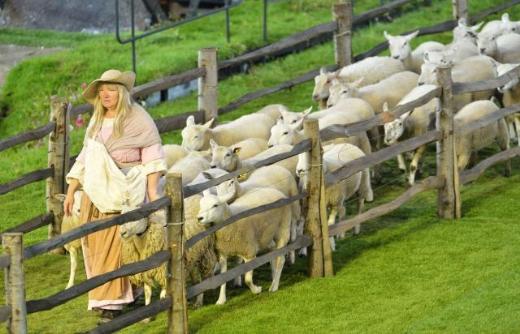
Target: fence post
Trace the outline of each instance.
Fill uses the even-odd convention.
[[[318,122],[317,120],[309,119],[304,121],[304,130],[305,136],[311,139],[311,146],[309,163],[310,167],[307,184],[308,202],[305,229],[305,234],[310,235],[313,241],[308,259],[309,263],[309,277],[315,277],[328,276],[333,274],[332,269],[332,257],[328,235],[328,228],[325,209],[324,184],[322,165],[322,150],[320,140]]]
[[[467,0],[452,0],[453,16],[455,20],[457,20],[461,18],[465,19],[467,24],[470,24],[469,20]]]
[[[166,195],[170,198],[171,202],[167,227],[167,246],[170,252],[170,259],[168,263],[167,294],[171,298],[172,302],[168,314],[168,333],[188,333],[188,322],[186,293],[185,266],[185,256],[184,258],[185,245],[183,211],[182,177],[180,173],[168,173],[166,177]]]
[[[5,253],[10,257],[10,265],[5,269],[6,273],[5,275],[6,303],[11,308],[10,313],[10,318],[7,322],[7,329],[8,333],[27,333],[27,324],[26,315],[27,317],[25,294],[25,283],[23,265],[23,233],[15,232],[17,233],[6,233],[2,234],[2,243]]]
[[[460,218],[461,214],[461,207],[459,183],[459,176],[455,148],[454,125],[454,105],[453,101],[451,67],[438,67],[437,72],[439,83],[442,88],[442,94],[441,98],[442,108],[440,113],[437,113],[436,128],[442,132],[442,136],[441,140],[437,142],[437,175],[444,178],[445,182],[443,187],[438,190],[438,216],[449,219]]]
[[[340,68],[348,65],[352,63],[352,21],[353,17],[351,0],[348,0],[344,3],[333,4],[333,18],[337,24],[337,29],[334,35],[335,57],[336,63]]]
[[[48,178],[46,182],[46,201],[47,211],[53,213],[54,216],[53,223],[49,225],[48,236],[49,239],[61,233],[61,224],[63,216],[63,204],[54,196],[57,194],[64,194],[66,191],[66,185],[65,176],[69,169],[69,120],[70,106],[64,99],[56,96],[51,96],[51,108],[50,121],[57,123],[54,131],[50,133],[49,137],[48,152],[48,167],[54,167],[54,172],[53,176]],[[58,248],[58,253],[61,251]]]
[[[217,52],[216,48],[204,48],[199,50],[198,61],[198,66],[206,69],[206,74],[198,79],[198,110],[202,110],[204,113],[204,122],[206,122],[213,118],[217,121],[218,115],[217,93],[218,77]]]

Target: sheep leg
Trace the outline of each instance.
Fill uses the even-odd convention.
[[[302,216],[302,219],[301,217],[298,225],[297,228],[298,237],[299,236],[304,234],[304,228],[305,220]],[[299,256],[307,256],[307,247],[306,247],[299,249]]]
[[[412,185],[415,183],[415,178],[418,167],[418,164],[420,160],[426,149],[426,145],[422,145],[424,146],[419,147],[415,152],[410,165],[409,180],[409,184]]]
[[[298,220],[296,219],[292,219],[291,224],[291,229],[290,236],[291,242],[295,241],[297,237],[297,228]],[[289,257],[289,264],[291,265],[295,263],[296,259],[296,251],[293,250],[288,253]]]
[[[508,150],[510,147],[510,141],[509,136],[507,131],[507,127],[506,123],[504,119],[503,119],[499,121],[498,125],[499,129],[497,138],[498,140],[499,147],[500,147],[502,151]],[[512,170],[512,168],[511,159],[509,159],[504,163],[506,164],[505,175],[507,177],[511,176]],[[516,115],[515,116],[515,125],[517,121],[518,121]],[[520,129],[520,128],[517,128],[517,130]]]
[[[221,285],[219,297],[216,303],[218,305],[223,305],[226,301],[226,283],[225,283]],[[220,272],[224,274],[227,270],[227,258],[223,256],[220,256],[219,258]]]
[[[145,283],[144,286],[145,304],[145,305],[149,305],[151,303],[152,291],[152,286]],[[140,321],[142,323],[148,323],[153,319],[151,318],[146,318]]]
[[[278,290],[280,280],[285,260],[284,256],[279,256],[275,259],[274,264],[274,266],[272,266],[272,274],[273,278],[271,286],[269,290],[270,292],[274,292]]]
[[[242,275],[238,275],[234,280],[233,286],[238,288],[242,287]],[[241,258],[238,258],[237,261],[237,265],[241,264],[243,262]]]
[[[256,286],[253,282],[253,270],[246,272],[244,280],[246,285],[248,286],[253,294],[259,294],[262,290],[263,289],[259,286]],[[254,259],[254,257],[250,259],[244,258],[243,258],[245,263],[249,262]]]
[[[457,167],[459,172],[463,171],[466,167],[468,165],[471,153],[467,154],[463,154],[457,155]]]
[[[517,139],[517,145],[520,146],[520,115],[515,114],[514,117],[514,128],[516,133]]]
[[[328,225],[330,226],[334,224],[336,219],[337,211],[337,209],[336,208],[332,208],[328,218]],[[334,237],[330,237],[330,242],[331,250],[334,251],[336,250],[335,241]]]
[[[192,268],[189,273],[191,279],[193,283],[200,283],[202,280],[202,276],[197,268]],[[194,308],[198,308],[202,306],[203,304],[203,300],[204,294],[202,293],[198,295],[197,294],[195,301],[193,305]]]
[[[67,284],[66,289],[67,289],[74,285],[75,275],[77,267],[77,251],[78,249],[74,247],[71,247],[67,250],[69,251],[70,265],[70,273],[69,280]]]
[[[358,205],[357,210],[358,208],[358,214],[361,214],[364,208],[365,198],[360,194],[358,198]],[[358,235],[360,232],[360,228],[361,224],[359,223],[354,226],[354,235]]]
[[[398,154],[397,157],[398,164],[398,168],[406,173],[406,166],[404,156],[402,154]]]

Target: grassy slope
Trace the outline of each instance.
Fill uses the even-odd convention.
[[[514,283],[518,272],[515,267],[518,262],[513,214],[518,193],[519,177],[504,179],[492,174],[463,191],[465,215],[463,222],[454,224],[435,219],[433,194],[422,196],[394,213],[369,225],[361,236],[342,242],[335,256],[337,275],[334,279],[306,280],[304,261],[300,260],[298,265],[285,271],[280,293],[252,296],[243,290],[231,291],[234,296],[225,307],[208,306],[190,313],[191,329],[208,332],[253,331],[306,331],[323,328],[339,331],[345,328],[358,332],[392,332],[399,331],[422,332],[440,331],[459,332],[475,327],[483,332],[510,332],[519,327],[515,320],[517,308],[511,301],[517,294]],[[236,76],[219,84],[221,105],[248,91],[271,85],[333,60],[331,44],[327,44],[271,64],[255,67],[251,76]],[[61,290],[68,276],[67,258],[58,256],[46,255],[27,262],[28,299],[41,298]],[[87,329],[95,325],[95,318],[85,312],[86,298],[82,297],[54,310],[30,316],[31,333],[53,333],[59,321],[60,331],[68,333]],[[381,40],[382,30],[387,29],[393,33],[431,22],[438,22],[449,17],[448,1],[443,1],[432,8],[427,19],[423,13],[409,14],[393,24],[376,24],[355,37],[355,49],[360,52]],[[3,196],[1,206],[6,216],[2,225],[12,226],[43,211],[44,190],[41,182]],[[4,182],[22,173],[45,165],[45,149],[44,145],[40,147],[25,147],[2,152],[0,182]],[[309,84],[252,103],[225,117],[230,118],[251,111],[266,103],[283,102],[295,110],[308,106],[311,88]],[[195,99],[190,97],[149,111],[156,116],[191,110]],[[148,328],[138,324],[124,332],[156,332],[165,325],[164,314]],[[382,187],[377,192],[380,201],[392,199],[402,187]],[[27,236],[28,243],[43,239],[46,232],[42,229]],[[260,282],[266,289],[268,272],[264,269],[259,271]],[[74,134],[74,143],[76,152],[81,132]],[[165,141],[175,141],[176,135],[167,135]],[[483,8],[494,2],[488,1],[477,6]],[[209,304],[217,298],[214,293],[209,296]],[[387,181],[392,181],[395,176],[389,175]],[[288,304],[288,297],[297,299]]]

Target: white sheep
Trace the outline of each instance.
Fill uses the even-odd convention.
[[[518,76],[514,76],[510,81],[503,86],[498,89],[503,95],[502,98],[502,103],[504,107],[509,107],[516,104],[520,103],[520,82]],[[506,120],[508,123],[510,136],[516,140],[518,145],[520,146],[520,114],[518,113],[506,116]],[[498,75],[500,76],[519,66],[519,64],[498,64]]]
[[[335,184],[327,186],[325,190],[325,201],[328,214],[328,225],[334,224],[337,217],[341,218],[345,217],[345,211],[344,202],[356,193],[359,193],[358,200],[358,210],[359,214],[363,210],[364,202],[373,200],[373,194],[370,182],[370,174],[367,168]],[[327,173],[336,171],[350,161],[364,157],[366,155],[357,147],[350,144],[336,144],[326,150],[323,155],[323,173]],[[310,168],[310,154],[306,152],[299,155],[297,173],[300,178],[301,185],[304,189],[308,189],[308,184],[309,180],[308,176]],[[354,233],[359,233],[360,228],[359,224],[355,226]],[[331,238],[331,248],[335,250],[334,238]]]
[[[336,78],[345,82],[353,82],[363,77],[365,85],[376,83],[385,78],[395,73],[406,70],[405,69],[401,61],[388,57],[369,57],[350,65],[344,67],[335,72],[329,72],[324,68],[320,69],[320,74],[314,78],[315,86],[311,97],[316,101],[320,102],[320,107],[325,107],[326,100],[329,95],[329,91],[332,80]]]
[[[249,138],[262,138],[267,140],[269,136],[269,131],[271,127],[275,122],[268,115],[264,114],[255,113],[253,114],[245,115],[231,122],[219,125],[214,128],[211,128],[214,118],[204,124],[196,125],[193,115],[187,118],[186,127],[181,131],[182,139],[182,146],[190,151],[197,151],[209,149],[209,142],[211,138],[220,145],[229,146]]]
[[[508,13],[504,13],[501,17],[501,20],[493,20],[486,23],[478,35],[483,34],[487,35],[498,36],[509,33],[518,33],[520,30],[517,22],[511,21]]]
[[[239,220],[215,232],[215,249],[219,259],[221,273],[225,273],[227,269],[227,261],[229,257],[239,257],[246,263],[254,259],[259,252],[269,251],[285,247],[290,239],[291,209],[288,205],[259,213]],[[237,198],[232,204],[227,204],[225,200],[205,192],[200,201],[200,211],[198,217],[199,222],[205,226],[220,223],[232,216],[250,209],[286,198],[280,191],[272,188],[257,188]],[[285,259],[283,255],[277,257],[272,263],[272,283],[269,291],[273,292],[278,290],[279,283]],[[245,274],[245,283],[255,295],[263,290],[253,282],[253,270]],[[222,284],[217,304],[221,305],[226,302],[226,284]]]
[[[490,145],[496,141],[501,149],[505,150],[509,149],[509,136],[506,122],[503,118],[479,129],[468,132],[458,133],[455,137],[455,150],[457,158],[457,165],[459,172],[465,169],[470,159],[472,153]],[[464,125],[480,120],[486,116],[496,112],[499,108],[492,102],[488,100],[479,100],[471,103],[462,108],[454,117],[455,131],[464,127]]]
[[[258,113],[267,115],[271,118],[274,123],[277,119],[280,118],[282,110],[283,111],[288,111],[288,109],[285,105],[279,104],[272,104],[265,106],[256,112]]]
[[[169,168],[175,164],[175,163],[183,158],[190,152],[181,146],[176,144],[167,144],[162,146],[164,153],[164,157],[167,167],[168,168]]]
[[[278,190],[288,197],[298,196],[298,186],[294,177],[288,170],[280,166],[274,165],[269,165],[257,169],[250,174],[247,180],[243,182],[239,182],[238,178],[234,178],[223,182],[216,187],[218,197],[225,199],[227,203],[231,203],[239,197],[255,188],[270,187]],[[297,231],[303,231],[303,227],[301,217],[301,209],[299,201],[296,201],[291,204],[292,212],[291,237],[291,241],[295,240],[297,236]],[[293,250],[290,254],[290,263],[295,263],[295,254]]]
[[[384,38],[388,41],[390,53],[393,58],[402,61],[405,69],[413,72],[420,73],[421,66],[424,62],[424,51],[443,51],[446,46],[441,43],[433,41],[429,41],[422,43],[412,51],[410,41],[418,35],[419,31],[416,31],[410,34],[402,36],[393,36],[384,31]]]
[[[520,62],[520,35],[515,33],[509,33],[504,35],[496,36],[492,34],[480,34],[478,40],[478,47],[481,53],[489,56],[501,63],[515,63]]]
[[[169,172],[182,173],[182,182],[183,186],[188,184],[198,176],[201,172],[210,168],[210,164],[206,157],[205,158],[205,153],[201,152],[195,151],[191,152],[185,157],[175,163],[168,171]]]
[[[462,83],[493,79],[497,77],[496,63],[492,58],[480,55],[468,58],[461,62],[454,64],[452,68],[452,81]],[[486,91],[462,94],[454,96],[454,107],[456,111],[472,101],[487,99],[494,94],[493,90]],[[421,74],[418,81],[418,85],[429,84],[439,86],[439,83],[437,75],[437,64],[428,62],[423,63]]]
[[[339,80],[332,85],[329,98],[327,102],[328,108],[336,105],[339,100],[343,98],[359,98],[369,103],[376,114],[381,113],[385,102],[392,108],[407,94],[417,85],[419,75],[413,72],[407,71],[394,74],[387,78],[382,80],[378,83],[366,86],[361,86],[363,78],[351,83],[341,83]]]
[[[212,148],[212,159],[210,164],[211,168],[219,168],[231,172],[235,171],[243,167],[254,165],[257,162],[268,158],[275,155],[288,152],[292,150],[292,145],[280,145],[268,148],[268,149],[250,158],[242,160],[238,155],[237,151],[227,147],[215,145]],[[274,164],[283,167],[289,171],[294,175],[298,157],[294,156],[278,162]]]
[[[72,209],[71,216],[63,215],[61,227],[61,232],[62,234],[79,227],[80,225],[80,210],[82,198],[83,191],[76,191],[74,194],[74,203]],[[78,258],[78,252],[82,247],[81,243],[81,239],[76,239],[64,245],[65,250],[69,253],[70,268],[69,279],[65,289],[67,289],[74,285],[75,276],[77,268]],[[62,202],[65,200],[65,194],[57,194],[56,198]]]
[[[385,144],[392,145],[400,140],[416,137],[425,133],[435,125],[435,114],[440,108],[440,102],[438,98],[433,98],[425,104],[405,113],[391,122],[385,123],[384,127],[385,131]],[[410,164],[408,181],[411,186],[415,183],[415,177],[418,167],[419,162],[426,149],[426,144],[415,150],[412,160]],[[433,85],[423,85],[417,87],[413,90],[400,101],[399,105],[408,103],[437,88]],[[398,157],[399,164],[404,166],[404,158],[400,154]],[[401,165],[400,168],[406,170],[406,168]],[[387,105],[384,109],[388,109]]]

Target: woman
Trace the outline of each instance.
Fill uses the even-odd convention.
[[[135,76],[133,72],[121,72],[117,70],[108,70],[98,79],[89,84],[83,94],[86,100],[94,106],[94,113],[87,129],[82,150],[67,176],[68,189],[64,205],[65,214],[70,216],[74,200],[74,193],[81,185],[84,190],[80,210],[80,222],[84,223],[113,216],[137,207],[145,201],[152,201],[158,199],[158,190],[159,178],[166,170],[160,137],[154,122],[145,110],[131,100],[130,92],[134,84]],[[118,269],[121,264],[121,241],[118,225],[92,234],[82,239],[83,252],[87,278],[95,276]],[[133,294],[128,278],[120,278],[109,282],[89,292],[88,310],[100,309],[103,322],[119,314],[124,305],[133,301]]]

